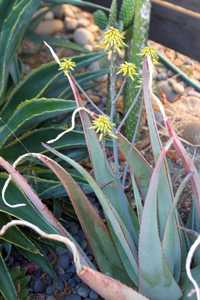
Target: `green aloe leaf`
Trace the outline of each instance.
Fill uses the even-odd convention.
[[[101,9],[107,11],[109,11],[109,9],[105,7],[89,1],[77,0],[45,0],[45,1],[47,4],[49,3],[56,4],[60,5],[58,4],[68,4],[80,6],[84,7],[88,7],[94,9]]]
[[[39,155],[38,158],[48,167],[52,170],[59,179],[63,185],[69,197],[83,229],[89,242],[92,249],[97,262],[101,271],[107,274],[114,276],[125,283],[127,283],[126,273],[121,266],[121,261],[119,256],[113,243],[111,236],[107,227],[88,199],[79,186],[74,180],[69,173],[53,160],[43,155]],[[112,256],[109,254],[112,253]]]
[[[3,23],[1,30],[0,37],[0,42],[1,46],[0,49],[0,96],[1,102],[4,101],[2,97],[5,89],[8,77],[8,67],[12,61],[13,58],[16,52],[16,50],[29,23],[30,23],[32,15],[36,11],[40,4],[41,0],[22,0],[13,3],[12,9],[10,11],[8,16]]]
[[[16,227],[12,227],[1,239],[10,243],[24,250],[31,252],[35,254],[39,254],[40,251],[37,248],[23,233],[23,232]],[[0,227],[1,227],[10,221],[10,219],[7,215],[0,212]]]
[[[8,15],[8,14],[10,11],[12,4],[13,4],[12,1],[10,1],[0,0],[0,11],[4,13],[1,13],[0,16],[0,31],[3,29],[1,28],[4,21]]]
[[[27,31],[26,38],[37,44],[39,44],[43,45],[44,41],[45,41],[53,47],[65,49],[70,49],[83,53],[88,53],[89,51],[81,46],[67,39],[66,36],[64,37],[57,36],[41,35],[36,34],[34,31]]]
[[[112,236],[115,242],[117,248],[121,257],[122,262],[127,273],[132,281],[137,285],[138,277],[137,262],[136,255],[135,246],[128,232],[122,219],[103,191],[100,187],[88,172],[79,164],[73,160],[66,156],[60,153],[54,149],[46,145],[45,144],[45,148],[62,159],[68,163],[78,171],[87,181],[90,185],[97,197],[102,207],[111,231]]]
[[[68,83],[62,72],[58,70],[58,65],[54,62],[48,63],[41,66],[32,71],[29,75],[14,88],[8,97],[6,103],[1,112],[3,117],[4,121],[9,121],[8,120],[13,113],[15,109],[19,104],[25,100],[35,98],[39,98],[45,95],[52,86],[54,82],[58,83],[60,79],[64,85],[62,89],[66,87]],[[93,62],[102,58],[105,55],[102,53],[92,53],[85,55],[81,55],[73,57],[73,59],[77,64],[76,70],[82,67],[88,66]],[[54,88],[56,86],[54,83]]]
[[[44,95],[47,97],[53,97],[64,98],[68,99],[69,97],[71,100],[72,95],[71,88],[70,88],[66,79],[67,78],[63,76],[63,78],[54,82]],[[87,89],[88,84],[90,86],[89,88],[93,87],[98,83],[94,82],[94,81],[108,73],[108,69],[106,68],[91,72],[86,72],[80,75],[76,76],[76,79],[80,85],[84,87],[84,90],[88,90]]]
[[[0,155],[2,156],[10,162],[14,162],[17,158],[26,152],[35,152],[42,153],[46,152],[40,143],[45,142],[55,137],[62,132],[63,132],[64,128],[47,127],[45,128],[41,128],[32,130],[17,138],[14,141],[0,149]],[[85,149],[86,144],[83,133],[79,131],[73,131],[65,135],[60,139],[54,143],[54,147],[61,150],[70,151],[68,150],[74,151],[74,149]]]
[[[58,99],[52,99],[42,98],[38,99],[28,100],[20,104],[12,116],[7,123],[1,128],[0,133],[0,147],[2,147],[13,134],[25,131],[28,125],[29,131],[31,127],[36,127],[40,123],[45,120],[61,115],[71,112],[75,109],[75,105],[74,101]],[[21,130],[23,126],[23,131]]]
[[[135,177],[136,181],[138,184],[139,188],[143,195],[143,197],[146,195],[152,171],[152,169],[150,165],[137,149],[126,139],[123,135],[119,134],[118,139],[120,150],[123,154],[125,157],[130,169],[131,174]]]
[[[163,149],[154,169],[150,182],[149,189],[145,200],[140,229],[139,248],[139,259],[140,281],[140,291],[152,299],[159,300],[161,295],[163,300],[171,299],[176,300],[180,299],[182,293],[179,287],[174,279],[172,274],[165,259],[164,252],[162,249],[161,244],[159,233],[159,225],[157,209],[158,204],[157,199],[157,189],[159,184],[159,180],[161,180],[161,170],[162,166],[166,153],[167,149]]]
[[[84,132],[88,150],[89,154],[91,160],[96,181],[98,182],[99,186],[103,187],[102,189],[104,193],[120,216],[124,223],[135,244],[137,244],[138,238],[138,221],[136,217],[135,213],[131,207],[122,187],[120,180],[115,178],[104,151],[99,141],[95,132],[91,127],[92,125],[88,116],[86,112],[80,110],[80,115]],[[77,106],[82,106],[81,100],[76,98]]]
[[[172,237],[164,237],[165,228],[168,218],[169,213],[173,205],[174,201],[174,197],[171,179],[167,161],[165,157],[160,172],[161,172],[160,179],[157,192],[158,202],[158,213],[160,234],[161,240],[164,239],[163,246],[163,250],[167,259],[170,269],[173,273],[177,281],[180,277],[181,269],[181,248],[180,239],[184,238],[180,237],[181,233],[179,233],[177,225],[178,225],[178,221],[176,209],[171,223],[168,225],[172,227],[171,231],[173,234],[173,249],[171,249],[171,244],[167,242],[169,242]],[[151,88],[152,84],[151,79],[151,75],[152,70],[147,60],[146,59],[143,66],[144,82],[143,80],[144,101],[147,114],[147,119],[149,128],[151,144],[154,156],[155,163],[162,150],[162,144],[159,136],[159,132],[157,126],[151,101],[152,97],[152,93]],[[173,250],[173,256],[170,255]]]
[[[194,287],[193,285],[188,278],[187,274],[185,272],[182,283],[183,295],[182,300],[186,300],[190,299],[191,300],[195,300],[197,299],[196,294],[194,291]],[[192,275],[194,279],[197,283],[199,286],[200,284],[200,266],[198,265],[191,270],[192,274]]]
[[[0,211],[5,212],[12,216],[15,216],[16,218],[26,220],[34,224],[43,230],[48,233],[53,233],[60,234],[66,236],[72,240],[76,245],[78,249],[82,259],[86,266],[88,265],[93,266],[89,259],[74,239],[55,217],[47,207],[43,204],[41,200],[38,196],[33,190],[22,175],[15,169],[6,161],[0,156],[0,164],[11,176],[16,185],[10,184],[6,192],[6,196],[7,200],[10,204],[22,203],[26,203],[26,209],[22,208],[14,209],[11,207],[5,206],[1,198],[0,199]],[[0,188],[4,182],[0,181]],[[15,185],[19,187],[19,189],[17,189]],[[14,200],[13,195],[15,195]]]
[[[4,298],[4,299],[9,300],[17,300],[17,293],[15,287],[8,269],[3,259],[1,253],[0,256],[0,292]]]

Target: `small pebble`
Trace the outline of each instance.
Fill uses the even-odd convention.
[[[169,102],[172,102],[176,100],[177,94],[172,88],[172,87],[169,83],[168,81],[161,81],[158,85],[158,87],[160,91],[160,92],[164,93],[166,97]]]
[[[70,296],[65,296],[64,300],[81,300],[81,297],[78,295],[68,295]]]
[[[88,30],[85,28],[80,28],[76,29],[73,35],[73,38],[75,42],[81,45],[84,45],[89,44],[93,42],[94,42],[94,37],[92,33]]]
[[[89,31],[93,33],[95,33],[99,31],[99,27],[97,25],[93,24],[91,24],[88,28]]]
[[[185,90],[183,85],[175,80],[176,79],[171,78],[169,81],[169,82],[172,87],[172,88],[174,91],[175,92],[181,95],[184,93],[184,89]]]
[[[98,295],[93,291],[90,291],[89,296],[89,298],[93,300],[97,300],[98,299]]]
[[[58,265],[65,270],[66,269],[69,267],[70,261],[68,254],[64,254],[60,256],[58,260]]]
[[[54,287],[52,286],[48,286],[46,289],[46,294],[48,295],[52,295],[54,291]]]
[[[78,24],[78,20],[72,17],[66,16],[64,20],[64,22],[66,30],[75,30],[77,28]]]
[[[88,44],[84,46],[86,50],[87,49],[89,51],[93,51],[93,46],[89,44]]]
[[[61,275],[65,273],[64,269],[59,266],[56,266],[55,270],[58,275]]]
[[[159,81],[166,80],[167,78],[167,73],[166,72],[162,72],[158,74],[157,73],[156,79]]]
[[[56,298],[54,296],[50,295],[51,296],[47,296],[46,299],[47,300],[56,300]]]
[[[87,286],[81,285],[77,290],[78,295],[84,298],[86,298],[89,294],[89,288]]]
[[[79,20],[78,18],[78,26],[83,27],[88,27],[90,25],[90,21],[89,20],[84,18],[80,18]]]
[[[64,289],[64,283],[61,281],[57,281],[55,284],[55,289],[59,291],[63,291]]]
[[[71,278],[68,282],[69,286],[72,288],[74,288],[77,284],[75,279],[73,278]]]
[[[45,14],[44,19],[46,20],[50,20],[54,19],[54,13],[51,11],[49,11]]]
[[[56,11],[56,12],[58,16],[58,17],[62,18],[64,16],[75,17],[75,11],[73,7],[73,6],[66,4],[62,4],[64,5],[59,6],[57,10]]]
[[[34,283],[34,285],[33,289],[35,293],[43,293],[45,289],[45,287],[43,283],[40,279],[36,279]]]
[[[35,31],[36,31],[37,34],[42,35],[52,35],[61,31],[64,29],[64,24],[61,20],[55,19],[51,20],[45,20],[41,22],[40,22]]]

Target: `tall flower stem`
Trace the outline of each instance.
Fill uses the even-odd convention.
[[[116,55],[113,51],[111,55],[110,68],[110,84],[109,88],[110,96],[110,105],[111,103],[110,112],[110,121],[113,122],[115,118],[116,114],[116,72],[115,67],[116,59]],[[118,145],[116,139],[113,138],[113,147],[114,165],[114,172],[116,177],[119,178],[120,178],[120,171],[119,156],[119,152]]]
[[[115,102],[116,94],[116,75],[115,68],[116,56],[113,52],[111,55],[110,68],[110,85],[109,89],[110,95],[110,118],[111,122],[113,122],[116,114],[116,100]]]

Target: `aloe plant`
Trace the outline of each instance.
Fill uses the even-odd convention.
[[[33,221],[33,215],[23,216],[24,221],[15,221],[2,228],[1,236],[13,225],[23,225],[32,228],[44,238],[63,241],[73,252],[78,274],[89,286],[93,288],[105,299],[116,299],[116,292],[120,293],[120,280],[123,285],[120,296],[127,300],[132,299],[187,299],[189,292],[191,295],[191,299],[195,299],[195,289],[189,279],[185,268],[187,255],[193,242],[191,235],[191,229],[196,231],[199,223],[200,191],[199,186],[200,178],[192,160],[187,153],[165,114],[161,103],[157,100],[161,110],[165,126],[169,136],[169,140],[164,146],[161,141],[155,119],[151,101],[152,97],[152,68],[150,60],[145,58],[143,68],[143,91],[155,167],[151,166],[142,155],[120,132],[116,132],[118,145],[129,166],[132,185],[133,197],[130,203],[120,179],[116,177],[106,156],[105,149],[92,126],[90,118],[94,115],[89,115],[86,109],[80,109],[83,105],[74,80],[69,73],[67,76],[71,85],[79,112],[91,162],[93,167],[94,177],[76,161],[46,144],[43,145],[47,150],[74,168],[89,184],[101,206],[104,216],[100,217],[99,213],[84,193],[80,186],[72,177],[69,172],[54,160],[41,153],[29,153],[33,158],[38,160],[47,166],[64,186],[91,247],[100,271],[107,274],[107,278],[94,270],[87,257],[46,207],[42,205],[41,201],[22,176],[8,163],[1,157],[0,164],[11,175],[15,183],[29,200],[20,194],[20,201],[29,206],[29,201],[37,208],[35,212],[39,217],[40,223]],[[184,228],[182,219],[176,207],[181,198],[181,193],[190,180],[194,195],[193,204],[196,209],[195,222],[186,222],[188,227]],[[172,181],[166,157],[168,151],[172,143],[185,168],[185,178],[175,194],[172,188]],[[192,265],[191,275],[199,284],[199,264],[197,256]],[[3,206],[2,211],[9,211],[18,218],[22,218],[19,210]],[[109,288],[105,291],[101,285],[103,280],[108,281]],[[72,240],[75,246],[69,246]],[[134,290],[138,290],[140,294],[135,294]],[[42,209],[43,215],[39,215]],[[115,278],[113,282],[110,277]],[[99,284],[94,285],[94,281]]]
[[[129,166],[133,195],[130,200],[130,189],[127,194],[120,176],[120,172],[113,172],[113,162],[107,158],[106,143],[100,142],[91,119],[99,116],[89,113],[84,107],[77,86],[77,81],[85,83],[97,76],[104,74],[107,70],[101,70],[96,73],[79,75],[75,78],[70,74],[66,74],[69,81],[66,85],[66,78],[55,63],[46,64],[35,70],[23,80],[18,81],[18,76],[13,76],[13,69],[17,61],[16,50],[22,37],[21,25],[25,29],[30,20],[30,15],[40,5],[39,1],[15,1],[13,10],[5,1],[1,0],[0,7],[5,9],[6,19],[0,18],[1,29],[9,24],[9,38],[6,44],[9,50],[4,45],[1,50],[1,59],[5,60],[0,65],[1,97],[2,105],[1,112],[4,123],[0,129],[0,155],[0,164],[11,176],[14,183],[10,183],[6,191],[4,186],[6,174],[1,171],[0,182],[2,193],[0,200],[1,227],[0,234],[2,240],[10,243],[22,251],[27,258],[36,262],[54,277],[54,272],[30,236],[29,239],[18,226],[24,225],[32,229],[44,238],[63,242],[73,253],[78,276],[104,298],[110,300],[123,299],[127,300],[142,299],[187,299],[189,293],[192,299],[196,298],[194,281],[190,282],[191,276],[199,285],[199,254],[195,255],[189,280],[185,268],[186,258],[193,242],[191,231],[199,231],[199,207],[200,201],[199,176],[198,172],[168,120],[159,101],[165,126],[169,136],[169,142],[165,145],[161,142],[151,103],[152,95],[152,69],[150,59],[145,59],[143,67],[143,91],[155,168],[147,162],[141,153],[117,130],[113,132],[113,123],[109,132],[114,141],[114,149],[118,148]],[[41,197],[47,198],[54,193],[61,196],[61,190],[66,191],[95,257],[99,272],[78,244],[42,201]],[[84,132],[72,131],[56,142],[53,148],[45,144],[43,148],[40,143],[48,141],[61,133],[65,126],[59,122],[55,122],[52,129],[52,117],[66,115],[78,109]],[[172,143],[185,167],[185,177],[175,195],[174,193],[166,155]],[[18,292],[3,258],[0,255],[0,291],[5,300],[11,300],[19,298]],[[184,229],[182,219],[176,207],[181,198],[181,193],[189,181],[192,181],[193,199],[193,210]],[[32,174],[25,179],[7,160],[14,162],[20,156],[21,166],[27,166],[25,158],[30,156],[35,167]],[[102,52],[75,57],[77,68],[103,57]],[[85,184],[90,187],[101,207],[103,214],[103,219],[89,200],[83,189]],[[86,147],[92,164],[93,176],[76,160],[84,155]],[[71,1],[47,0],[50,4],[70,3],[83,5],[83,1]],[[8,87],[13,89],[8,93],[7,88],[10,83],[8,79],[12,75],[18,83]],[[124,6],[120,18],[126,17],[125,21],[129,27],[131,15],[124,15]],[[112,23],[116,21],[115,6],[117,2],[113,1]],[[27,179],[34,183],[39,195],[28,184]],[[14,14],[23,7],[21,14],[17,19]],[[1,42],[6,38],[4,29],[0,36]],[[73,152],[75,146],[81,147],[80,151]],[[24,207],[13,208],[17,204],[23,204]],[[75,102],[66,99],[72,99],[71,86]],[[16,30],[16,36],[12,36],[14,26]],[[115,164],[115,171],[120,165]],[[11,221],[13,217],[20,220]],[[11,69],[5,67],[13,65]],[[187,266],[191,267],[191,262]]]
[[[39,152],[46,152],[40,143],[50,139],[61,132],[69,121],[70,115],[75,108],[75,103],[71,100],[71,93],[69,85],[67,85],[62,72],[58,72],[57,64],[53,63],[44,64],[31,71],[25,78],[21,66],[21,61],[18,55],[24,37],[32,38],[41,40],[43,37],[33,35],[33,29],[38,20],[35,16],[35,12],[44,5],[44,1],[38,0],[18,0],[12,1],[0,0],[0,39],[1,43],[0,58],[0,154],[13,163],[19,156],[32,151]],[[35,164],[32,162],[26,162],[21,169],[43,199],[50,199],[54,194],[54,199],[62,197],[65,193],[64,189],[59,181],[45,168],[39,164]],[[4,237],[0,243],[9,243],[18,249],[26,258],[35,261],[53,277],[54,273],[48,262],[43,256],[38,246],[25,235],[18,228],[14,227],[10,233]],[[58,141],[56,148],[61,150],[65,149],[68,154],[75,159],[79,160],[87,156],[84,137],[82,132],[77,129],[67,137],[63,138],[62,142]],[[18,292],[2,255],[0,258],[0,291],[5,299],[9,299],[24,298]],[[101,59],[103,55],[100,53],[84,53],[73,58],[77,65],[77,71],[82,67],[87,67],[94,61]],[[107,71],[105,69],[94,72],[87,73],[77,76],[79,83],[91,87],[91,83],[94,78],[104,75]],[[0,213],[1,227],[10,220],[13,211],[4,211],[5,206],[1,203]],[[69,169],[74,178],[79,181],[84,189],[88,191],[88,185],[78,173]],[[13,185],[8,188],[8,197],[17,201],[17,197],[20,196]],[[54,5],[69,3],[73,4],[72,1],[45,1],[45,5],[50,9]],[[25,218],[28,214],[30,217],[35,215],[31,205],[28,212],[22,209],[20,218]],[[66,41],[64,45],[80,51],[80,47],[66,40],[59,41],[59,45]],[[6,179],[6,174],[1,169],[0,176],[1,187]],[[92,5],[81,1],[75,1],[77,5]],[[58,46],[58,39],[51,42]],[[35,216],[39,223],[40,218]]]

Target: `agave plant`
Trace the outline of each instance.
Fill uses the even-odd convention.
[[[75,103],[71,100],[71,92],[69,86],[66,82],[62,72],[58,72],[57,64],[53,63],[44,64],[33,70],[25,77],[23,71],[19,54],[21,47],[21,43],[25,37],[31,38],[33,33],[32,31],[35,25],[40,19],[43,14],[34,14],[45,5],[46,11],[56,5],[64,3],[87,5],[92,5],[81,1],[51,1],[29,0],[18,0],[14,1],[0,0],[0,40],[1,44],[0,55],[0,149],[0,154],[11,162],[15,161],[17,157],[31,151],[39,152],[44,151],[40,142],[48,140],[63,131],[70,115],[75,108]],[[46,169],[41,165],[30,162],[26,163],[21,166],[21,170],[26,174],[29,181],[33,183],[37,191],[42,198],[46,199],[54,195],[54,199],[59,198],[64,194],[64,190],[58,180]],[[54,275],[48,263],[35,243],[18,229],[14,227],[11,232],[2,239],[1,244],[9,243],[17,248],[26,258],[34,260],[53,276]],[[87,155],[83,133],[78,129],[63,139],[61,143],[58,141],[56,148],[61,150],[64,149],[72,157],[77,160],[81,159]],[[5,263],[3,255],[0,255],[0,276],[1,280],[0,289],[6,299],[16,299],[16,297],[22,298],[16,289]],[[102,57],[102,53],[84,53],[73,58],[76,63],[76,71],[83,67],[87,67],[92,62],[98,60]],[[79,83],[89,87],[92,80],[106,73],[106,69],[77,76]],[[9,221],[13,211],[6,210],[1,202],[0,209],[0,224],[3,225]],[[10,186],[7,195],[17,202],[17,194],[19,195],[14,186]],[[83,188],[88,189],[88,185],[84,181],[79,175],[71,170],[74,177],[81,183]],[[30,206],[30,211],[22,210],[20,218],[26,218],[27,214],[32,217],[34,217],[33,207]],[[79,51],[84,50],[65,39],[62,43]],[[1,169],[0,176],[0,181],[1,187],[6,178],[6,174]],[[41,41],[44,37],[39,37]]]
[[[21,221],[13,221],[3,228],[0,233],[2,236],[12,225],[22,225],[30,227],[43,237],[49,239],[62,241],[73,253],[78,274],[88,285],[96,290],[103,298],[108,300],[117,299],[153,299],[157,300],[174,299],[188,299],[188,295],[195,300],[199,279],[199,256],[197,252],[194,258],[191,270],[191,255],[187,256],[194,239],[192,233],[198,231],[199,225],[200,178],[192,160],[187,153],[165,114],[164,109],[157,98],[163,117],[163,121],[169,136],[169,140],[164,146],[161,140],[155,119],[151,101],[152,95],[152,66],[149,58],[145,58],[143,68],[143,92],[154,162],[154,167],[149,164],[140,152],[119,132],[115,132],[117,143],[129,167],[132,185],[133,197],[129,200],[119,177],[113,172],[113,168],[108,159],[104,143],[100,142],[94,127],[91,123],[92,114],[88,114],[84,108],[73,77],[67,74],[70,83],[72,88],[80,116],[91,162],[93,167],[94,177],[76,161],[46,144],[43,147],[75,169],[89,184],[101,206],[103,218],[92,204],[79,185],[66,170],[53,159],[41,153],[29,153],[32,157],[45,164],[57,177],[63,185],[69,197],[95,257],[99,269],[104,275],[96,271],[86,255],[72,238],[44,205],[19,172],[1,157],[0,164],[11,176],[13,180],[23,193],[18,196],[20,203],[24,202],[28,207],[22,210],[29,212],[30,204],[36,208],[34,212],[38,218],[37,225],[33,216],[29,214]],[[185,168],[185,177],[174,195],[173,186],[166,155],[172,143],[182,161]],[[177,207],[183,190],[190,180],[192,184],[193,196],[193,210],[184,225]],[[5,206],[2,211],[9,212],[16,217],[22,219],[21,208],[13,209]],[[25,159],[24,155],[20,160]],[[192,287],[195,281],[196,286]]]

